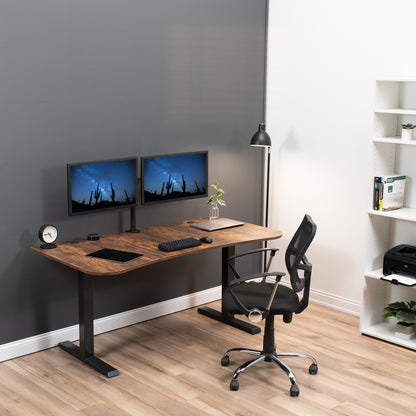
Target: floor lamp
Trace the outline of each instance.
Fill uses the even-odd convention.
[[[253,136],[250,142],[250,146],[267,148],[267,162],[266,185],[266,194],[265,213],[263,221],[263,225],[268,228],[269,204],[269,196],[270,174],[270,168],[271,146],[272,146],[271,139],[269,135],[265,130],[265,125],[263,121],[259,126],[258,130]],[[264,259],[264,272],[266,269],[267,257],[265,254]],[[265,249],[267,246],[267,240],[264,244]]]
[[[258,131],[253,136],[250,142],[250,146],[267,148],[267,162],[266,185],[266,199],[264,212],[263,225],[268,228],[269,206],[269,196],[270,174],[270,167],[271,147],[272,145],[270,135],[266,132],[264,120],[259,124]],[[267,63],[268,41],[269,11],[269,0],[266,0],[265,17],[265,31],[264,54],[264,66],[263,89],[263,120],[266,116],[266,102],[267,80]],[[265,253],[264,258],[263,270],[266,271],[267,267],[267,256]],[[267,248],[267,240],[264,243],[264,248]]]

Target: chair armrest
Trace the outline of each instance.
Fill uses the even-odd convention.
[[[275,248],[260,248],[262,249],[257,249],[253,250],[243,253],[234,255],[229,257],[229,261],[230,261],[236,258],[241,257],[248,255],[256,254],[257,253],[270,251],[271,256],[274,256],[279,249]]]
[[[251,319],[251,315],[261,315],[261,320],[266,318],[270,311],[270,309],[276,294],[278,285],[281,279],[285,274],[281,272],[271,272],[269,273],[261,273],[240,278],[233,279],[229,284],[229,290],[232,297],[235,302],[243,314]],[[263,311],[258,308],[248,309],[243,303],[233,289],[236,286],[244,283],[250,280],[260,278],[264,279],[268,277],[275,277],[275,282],[273,286],[272,291],[265,310]],[[263,282],[258,284],[267,284]]]
[[[250,280],[261,278],[263,279],[264,278],[276,276],[276,280],[280,283],[281,278],[286,275],[286,273],[280,272],[267,272],[263,273],[257,273],[255,274],[233,279],[229,282],[229,287],[235,286]]]
[[[276,253],[276,252],[280,250],[276,248],[260,248],[262,249],[257,249],[243,253],[234,255],[229,257],[228,262],[229,265],[233,273],[236,278],[241,278],[241,277],[236,268],[234,264],[234,260],[238,258],[242,257],[259,253],[265,253],[270,252],[270,257],[266,270],[267,271],[269,270],[271,263]]]

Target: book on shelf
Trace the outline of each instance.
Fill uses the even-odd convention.
[[[373,196],[373,209],[377,211],[380,209],[380,194],[381,182],[381,178],[380,176],[376,176],[374,177]]]
[[[390,174],[386,175],[374,176],[373,197],[373,209],[379,211],[389,211],[401,208],[403,207],[404,196],[406,177],[405,175],[395,174]]]

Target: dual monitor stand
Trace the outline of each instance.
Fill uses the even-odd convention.
[[[135,233],[140,233],[140,229],[136,229],[136,213],[135,206],[131,206],[133,207],[130,207],[130,229],[128,230],[126,230],[126,232]]]

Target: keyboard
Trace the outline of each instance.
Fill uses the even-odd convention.
[[[201,245],[203,243],[197,239],[190,237],[191,238],[187,238],[169,241],[163,242],[158,244],[158,248],[163,251],[168,252],[194,247]]]

